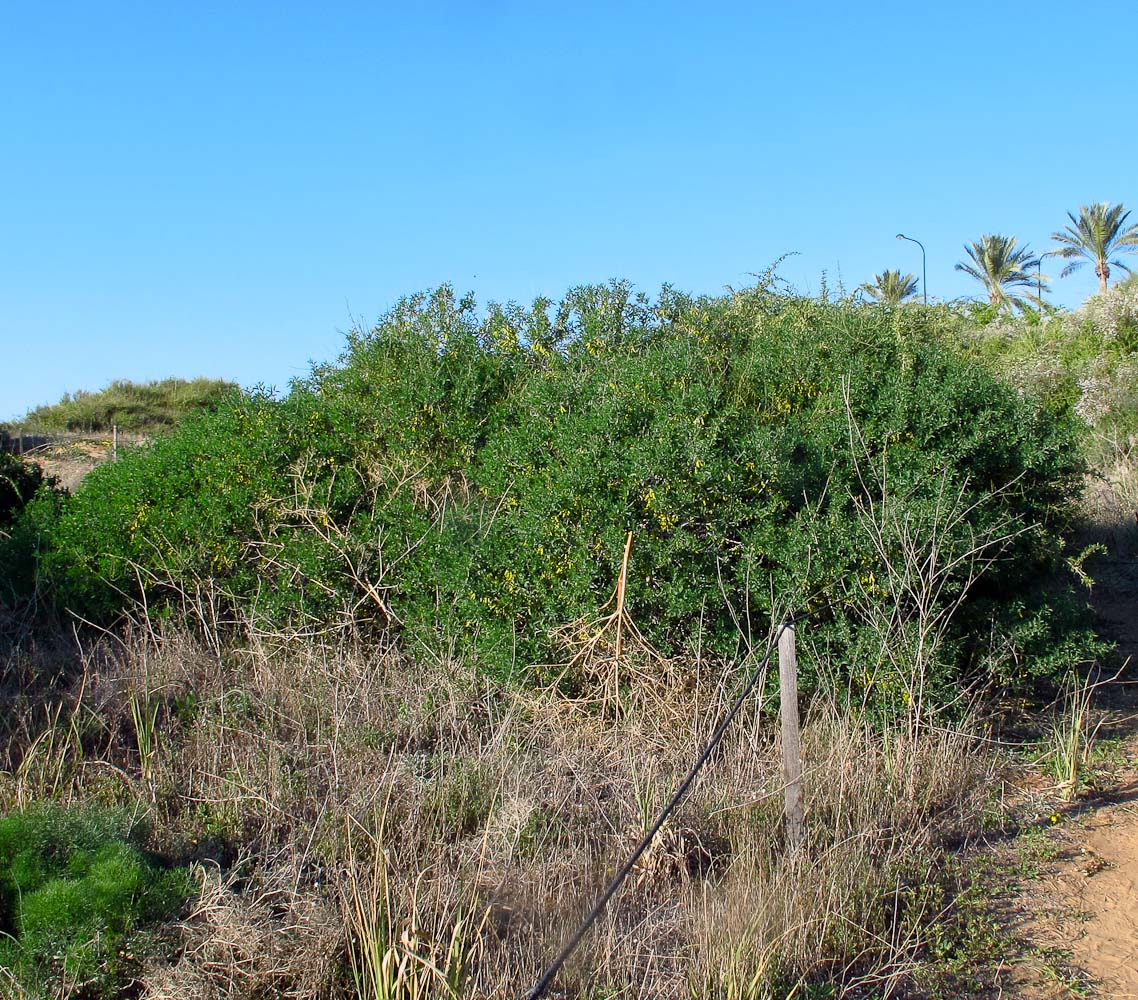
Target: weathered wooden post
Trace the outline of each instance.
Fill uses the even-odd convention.
[[[779,636],[778,645],[783,770],[786,832],[788,846],[794,850],[801,842],[804,824],[804,806],[800,728],[796,666],[795,626],[791,623],[785,626]]]
[[[621,570],[617,585],[616,618],[616,634],[615,659],[618,665],[622,654],[622,636],[626,588],[631,546],[634,534],[630,531],[627,536]]]
[[[113,435],[112,440],[112,460],[117,462],[117,453],[118,433],[117,424],[112,424],[112,431]]]

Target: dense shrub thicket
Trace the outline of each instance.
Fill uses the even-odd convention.
[[[627,599],[641,631],[663,651],[736,655],[747,630],[764,631],[773,599],[816,614],[813,636],[848,664],[847,686],[861,698],[901,698],[908,682],[883,660],[880,613],[900,604],[903,621],[930,620],[958,599],[964,602],[927,678],[944,691],[973,675],[1006,682],[1063,668],[1079,653],[1071,603],[1037,585],[1062,565],[1062,541],[1082,472],[1071,413],[1036,405],[941,342],[914,311],[836,306],[754,290],[717,298],[690,298],[666,288],[654,302],[617,283],[573,290],[561,303],[477,310],[446,288],[403,300],[370,331],[354,331],[339,362],[317,368],[281,401],[257,394],[236,396],[172,434],[97,470],[67,504],[32,503],[23,520],[25,538],[37,538],[36,585],[63,607],[105,620],[142,596],[151,611],[179,605],[276,628],[366,618],[396,629],[407,643],[471,651],[498,674],[535,672],[566,657],[551,637],[558,627],[597,613],[612,593],[627,532],[635,535]],[[905,627],[889,641],[926,642],[920,627]],[[992,566],[977,582],[968,551]]]
[[[110,432],[115,425],[121,430],[147,432],[176,425],[188,415],[210,407],[226,396],[239,390],[235,384],[220,380],[198,378],[191,380],[169,378],[144,384],[118,379],[102,390],[91,392],[81,390],[64,396],[58,403],[41,406],[29,411],[20,423],[30,430]]]

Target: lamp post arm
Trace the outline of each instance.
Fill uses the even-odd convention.
[[[922,282],[923,304],[927,306],[927,279],[926,252],[923,243],[915,238],[909,237],[899,232],[896,238],[916,243],[921,248],[922,254]]]

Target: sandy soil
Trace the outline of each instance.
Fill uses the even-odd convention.
[[[62,486],[73,492],[92,469],[110,459],[112,454],[112,444],[109,438],[105,440],[91,438],[49,446],[29,452],[25,457],[39,464],[46,474],[57,477]]]
[[[1099,984],[1101,996],[1116,998],[1138,997],[1138,737],[1133,720],[1138,710],[1138,685],[1132,680],[1112,692],[1110,708],[1123,719],[1130,718],[1127,748],[1129,767],[1120,784],[1081,820],[1072,834],[1083,855],[1065,884],[1074,913],[1085,917],[1080,926],[1066,925],[1072,958]],[[1127,545],[1114,545],[1112,553],[1095,567],[1097,583],[1092,596],[1101,634],[1117,643],[1120,655],[1132,664],[1125,676],[1133,679],[1138,658],[1138,562]]]
[[[1103,706],[1128,734],[1125,744],[1126,762],[1111,790],[1078,804],[1052,833],[1062,850],[1044,879],[1026,888],[1021,904],[1031,914],[1026,923],[1027,936],[1035,945],[1067,959],[1077,972],[1085,974],[1097,996],[1114,1000],[1138,997],[1138,679],[1138,539],[1138,533],[1120,518],[1104,538],[1110,550],[1089,567],[1096,582],[1092,595],[1100,635],[1116,643],[1121,659],[1131,661],[1122,682],[1109,689]],[[1054,998],[1087,995],[1078,985],[1081,975],[1052,982],[1038,981],[1022,992],[1024,997]]]
[[[1081,884],[1074,886],[1080,910],[1090,916],[1083,931],[1071,944],[1072,955],[1102,984],[1103,991],[1114,997],[1138,997],[1138,847],[1138,813],[1132,801],[1102,811],[1086,829],[1084,844],[1089,872]],[[1137,785],[1132,784],[1128,796],[1136,794]]]
[[[1060,964],[1073,969],[1076,975],[1049,980],[1038,975],[1024,977],[1020,996],[1048,1000],[1089,993],[1072,986],[1083,982],[1095,990],[1093,995],[1114,1000],[1138,997],[1138,774],[1130,774],[1123,785],[1104,798],[1093,803],[1081,817],[1066,821],[1053,835],[1063,850],[1049,872],[1026,890],[1023,902],[1032,912],[1025,926],[1026,938],[1045,953],[1062,958]]]

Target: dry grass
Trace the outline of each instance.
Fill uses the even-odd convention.
[[[531,986],[685,772],[740,682],[738,671],[704,665],[667,690],[669,712],[652,711],[662,692],[643,666],[629,671],[616,713],[551,691],[531,694],[499,687],[458,662],[410,663],[396,652],[346,641],[334,646],[280,643],[216,653],[184,631],[140,632],[72,649],[72,677],[25,698],[8,718],[0,791],[3,809],[40,799],[124,804],[149,817],[154,848],[197,865],[200,895],[179,928],[182,951],[152,965],[142,992],[148,998],[512,996]],[[942,839],[974,828],[996,763],[965,736],[912,725],[885,734],[818,703],[806,717],[807,838],[797,852],[782,844],[779,741],[770,706],[752,703],[558,982],[559,996],[677,998],[763,997],[819,979],[853,996],[870,984],[883,996],[908,977],[936,908],[915,889],[928,881]],[[8,665],[28,682],[67,652],[66,647],[23,650]]]
[[[1124,557],[1133,558],[1138,549],[1138,438],[1130,437],[1123,439],[1116,436],[1102,442],[1103,455],[1097,472],[1088,487],[1085,505],[1088,519],[1106,541],[1112,553]]]
[[[149,1000],[216,1000],[239,997],[312,997],[326,994],[343,940],[342,919],[336,896],[298,885],[295,861],[288,853],[259,860],[243,859],[224,873],[214,862],[197,863],[195,870],[201,889],[181,927],[184,950],[177,962],[153,967],[142,995]]]

